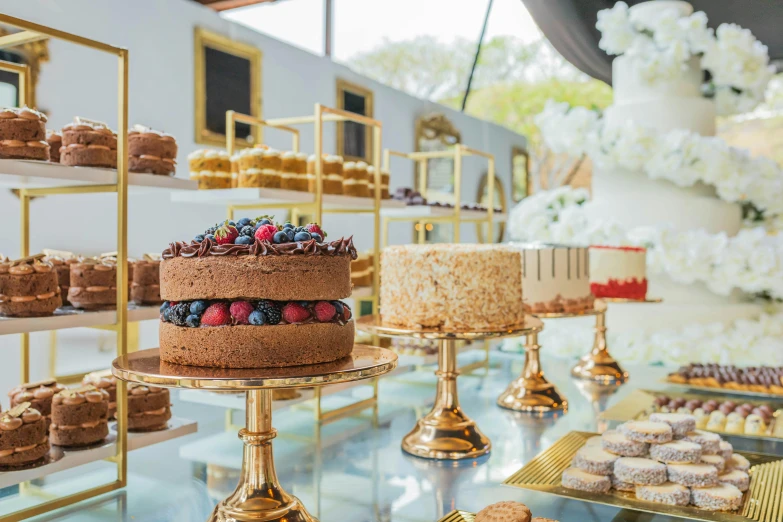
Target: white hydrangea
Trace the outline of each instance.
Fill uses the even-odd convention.
[[[624,53],[631,45],[637,33],[632,26],[629,17],[629,9],[627,4],[622,1],[618,1],[612,8],[598,11],[596,27],[602,34],[599,44],[599,48],[611,55],[616,55]]]
[[[543,111],[536,116],[534,121],[541,130],[541,136],[548,149],[557,154],[564,153],[572,157],[580,157],[585,153],[587,136],[593,131],[599,119],[599,114],[595,111],[582,107],[572,107],[566,102],[559,103],[552,100],[548,100]]]

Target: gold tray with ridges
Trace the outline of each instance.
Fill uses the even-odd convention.
[[[573,431],[567,434],[502,483],[506,485],[552,494],[557,496],[612,506],[619,508],[709,522],[743,522],[750,520],[761,522],[783,522],[783,496],[780,492],[783,488],[783,460],[776,456],[747,452],[736,452],[747,458],[751,465],[750,471],[751,481],[749,490],[744,495],[741,509],[733,512],[717,512],[706,510],[693,506],[673,506],[639,500],[633,494],[616,491],[604,494],[590,493],[562,487],[561,482],[562,472],[569,467],[575,452],[583,446],[587,439],[599,434]]]
[[[667,378],[663,378],[660,382],[669,386],[687,390],[691,390],[709,392],[715,395],[741,396],[758,399],[763,398],[775,400],[783,400],[783,394],[769,392],[765,392],[745,390],[721,387],[715,387],[693,384],[672,381]]]
[[[476,514],[464,511],[456,510],[447,514],[437,522],[474,522]]]

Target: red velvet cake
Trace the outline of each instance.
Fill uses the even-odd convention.
[[[646,248],[632,247],[591,246],[589,259],[590,269],[590,281],[591,291],[596,298],[619,298],[635,300],[646,300],[647,287],[646,270]]]
[[[280,367],[331,362],[349,355],[353,348],[354,328],[351,309],[339,300],[351,296],[350,263],[357,255],[351,238],[326,241],[324,232],[315,224],[297,227],[289,223],[277,226],[267,217],[224,222],[195,237],[190,243],[173,243],[163,253],[160,274],[161,307],[160,356],[162,361],[182,365],[234,368]]]

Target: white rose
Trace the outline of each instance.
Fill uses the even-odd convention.
[[[619,1],[610,9],[605,9],[598,12],[596,27],[602,34],[601,38],[599,42],[599,47],[611,55],[623,54],[630,46],[636,34],[629,19],[628,13],[629,9],[625,2]]]

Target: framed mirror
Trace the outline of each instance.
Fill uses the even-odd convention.
[[[495,175],[494,191],[495,195],[494,202],[489,202],[488,185],[488,173],[484,172],[480,181],[476,197],[476,203],[489,208],[492,203],[496,209],[500,208],[503,213],[507,213],[507,204],[505,188],[499,176]],[[505,230],[505,222],[495,222],[493,225],[493,237],[491,242],[498,243],[503,241]],[[486,242],[487,234],[487,225],[484,223],[476,223],[477,236],[480,243]]]
[[[372,138],[371,129],[362,124],[350,121],[337,123],[336,147],[337,153],[342,156],[348,161],[364,161],[368,163],[372,163]],[[362,86],[338,78],[336,85],[336,108],[365,116],[374,119],[374,92]]]
[[[521,147],[512,147],[512,200],[515,204],[531,194],[532,190],[532,185],[530,163],[530,156],[527,150]]]
[[[262,51],[251,45],[235,41],[221,35],[207,31],[201,28],[195,28],[195,59],[195,139],[196,143],[225,147],[226,143],[226,112],[230,110],[260,118],[262,113],[261,87],[262,83]],[[246,147],[262,142],[262,133],[259,127],[236,122],[235,134],[237,147]]]

